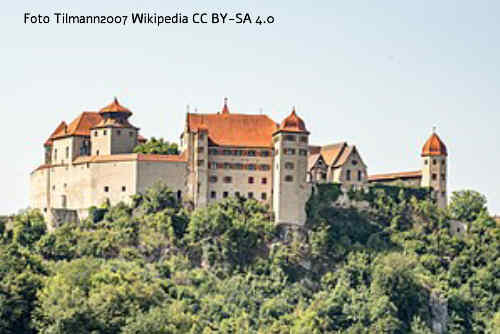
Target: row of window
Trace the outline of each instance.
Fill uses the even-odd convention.
[[[97,130],[95,131],[94,132],[94,137],[98,137],[99,133]],[[133,131],[129,131],[129,136],[132,137],[134,136],[134,132]],[[117,130],[116,132],[117,136],[120,136],[121,134],[121,130]],[[107,130],[103,130],[103,133],[102,133],[105,137],[107,134]]]
[[[223,179],[223,183],[224,183],[228,184],[233,182],[233,178],[230,176],[224,176]],[[214,183],[218,182],[218,177],[213,175],[209,177],[209,181],[210,183]],[[293,182],[293,176],[291,175],[286,175],[285,177],[285,181],[289,182]],[[255,182],[255,178],[251,176],[249,177],[248,178],[248,183],[250,184],[254,184]],[[267,184],[267,178],[261,178],[261,184]]]
[[[209,177],[209,182],[212,183],[217,183],[218,181],[218,177],[214,175],[213,175]],[[223,178],[223,182],[226,183],[232,183],[232,177],[228,176],[226,176]],[[250,184],[254,184],[255,182],[255,178],[251,176],[249,177],[248,178],[248,183]],[[261,184],[267,184],[267,178],[263,177],[265,178],[261,178]]]
[[[437,163],[437,160],[436,159],[432,159],[433,166],[434,165],[438,164]],[[425,161],[424,159],[424,164],[427,165],[428,165],[429,160],[428,162],[427,158]],[[443,165],[445,165],[445,161],[443,159],[442,164]]]
[[[436,173],[432,173],[432,180],[435,180],[433,181],[437,180],[437,175]],[[445,181],[446,179],[446,177],[444,173],[442,173],[441,176],[441,180]]]
[[[208,153],[209,155],[213,155],[236,156],[244,156],[257,157],[255,156],[267,157],[271,156],[272,152],[269,150],[252,150],[230,149],[225,149],[209,148]],[[203,148],[198,148],[199,153],[203,152]]]
[[[284,141],[288,141],[295,142],[297,141],[297,136],[295,135],[289,134],[284,136]],[[299,136],[299,142],[303,143],[307,143],[308,139],[307,136]]]
[[[357,173],[357,179],[358,181],[362,181],[363,176],[363,172],[360,170],[358,170]],[[351,173],[352,175],[351,170],[346,170],[346,180],[349,181],[352,179],[351,175]]]
[[[297,150],[293,148],[283,148],[283,154],[286,155],[295,155],[297,154]],[[308,154],[308,150],[306,149],[299,149],[298,151],[298,155],[301,156],[307,156]],[[279,153],[279,150],[276,150],[276,155],[280,154]]]
[[[219,163],[211,162],[209,163],[208,164],[208,168],[213,170],[218,169],[225,169],[246,170],[252,170],[267,171],[271,169],[270,165],[266,164],[253,164],[231,163],[227,162],[223,163]],[[204,160],[198,160],[198,166],[202,166],[204,164]]]
[[[213,199],[217,199],[217,192],[215,191],[211,191],[210,194],[210,198]],[[260,197],[261,200],[267,200],[268,196],[267,197],[267,193],[263,192]],[[222,198],[227,198],[229,197],[229,193],[228,191],[224,191],[222,194]],[[254,194],[253,192],[249,192],[248,191],[247,196],[249,199],[253,199],[254,198]],[[241,197],[240,192],[235,192],[234,195],[236,197]]]

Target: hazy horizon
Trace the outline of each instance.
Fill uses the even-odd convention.
[[[304,3],[252,1],[237,5],[231,1],[203,2],[121,1],[118,6],[107,2],[88,1],[69,6],[67,1],[55,0],[49,4],[32,1],[1,4],[1,27],[5,32],[2,45],[0,108],[6,120],[2,138],[6,145],[1,169],[4,188],[1,193],[0,214],[9,214],[28,206],[29,173],[43,162],[43,143],[61,120],[70,122],[83,111],[98,111],[115,97],[134,113],[130,122],[139,127],[142,136],[154,136],[177,142],[185,121],[186,105],[203,113],[220,111],[224,97],[228,97],[230,111],[237,113],[265,113],[278,123],[288,114],[294,105],[311,133],[310,144],[325,144],[343,141],[356,145],[371,174],[417,170],[421,167],[420,152],[434,125],[448,149],[448,192],[471,188],[487,196],[490,213],[500,214],[500,182],[497,173],[499,162],[497,145],[500,141],[498,107],[500,103],[500,47],[498,41],[500,3],[492,1],[465,2],[443,1],[398,2],[386,0],[383,4],[366,1],[346,2],[316,1],[313,6]],[[248,12],[252,15],[273,15],[276,23],[268,25],[197,25],[193,24],[153,25],[24,25],[24,12],[52,15],[55,11],[81,15],[128,15],[132,12],[146,12],[170,15],[181,13],[190,16],[194,12]]]

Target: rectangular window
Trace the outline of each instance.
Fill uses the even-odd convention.
[[[223,180],[224,180],[224,183],[231,183],[232,181],[232,177],[228,176],[225,176]]]
[[[262,200],[266,200],[267,198],[267,193],[261,193],[261,198]]]
[[[293,182],[293,176],[289,175],[286,175],[285,177],[285,181],[288,182]]]
[[[243,169],[243,164],[239,163],[235,163],[237,164],[234,164],[234,169],[240,170]]]
[[[232,150],[226,150],[228,149],[224,150],[223,151],[223,155],[229,156],[232,155]]]
[[[66,158],[69,158],[69,147],[66,147]]]
[[[351,180],[351,172],[352,171],[348,170],[346,172],[346,180],[349,181]]]
[[[262,184],[267,184],[267,178],[262,178],[261,181]]]
[[[198,166],[200,167],[204,166],[204,160],[198,160],[197,163]]]
[[[432,180],[437,180],[437,174],[433,173],[432,176]]]
[[[131,130],[129,133],[130,138],[131,137],[135,136],[134,135],[134,134]]]
[[[209,177],[210,184],[211,183],[216,183],[217,181],[217,176],[212,175],[212,176]]]
[[[308,139],[307,136],[301,136],[300,138],[300,142],[303,143],[307,143]]]
[[[203,153],[204,151],[204,147],[198,147],[197,153],[198,152],[199,153]]]
[[[248,177],[248,182],[249,184],[253,184],[254,182],[254,177]]]
[[[231,168],[231,164],[229,163],[224,163],[224,169],[230,169]]]
[[[296,150],[291,148],[284,148],[284,154],[287,155],[294,155],[296,154]]]
[[[240,196],[240,192],[236,191],[238,192],[235,192],[235,197],[239,197]]]
[[[248,198],[250,199],[254,198],[254,196],[253,192],[249,192],[248,194]]]
[[[296,139],[295,135],[285,135],[284,138],[285,141],[292,141],[292,142],[296,141]]]
[[[358,181],[361,181],[362,179],[362,173],[363,175],[362,171],[358,170]]]
[[[98,137],[98,131],[94,131],[94,136],[97,137]]]
[[[226,191],[224,192],[223,193],[223,198],[227,198],[229,195],[230,194]]]
[[[216,149],[209,149],[208,153],[211,155],[216,155],[218,154],[218,150]]]
[[[216,197],[216,192],[215,191],[211,191],[210,196],[210,198],[215,199]]]
[[[256,165],[254,164],[248,164],[247,167],[248,170],[256,170]]]
[[[120,136],[121,134],[121,130],[117,130],[117,135]]]
[[[302,156],[307,156],[308,152],[306,149],[299,149],[299,155]]]
[[[266,157],[270,156],[270,152],[266,150],[262,150],[264,151],[261,151],[261,155],[262,157]]]
[[[441,178],[444,182],[445,178],[445,174],[442,173],[441,176]]]
[[[109,192],[109,187],[107,186],[104,187],[104,192]]]
[[[259,166],[260,170],[265,171],[266,171],[270,170],[270,166],[266,164],[262,164]]]
[[[122,192],[125,192],[126,190],[126,186],[122,186]]]
[[[103,134],[104,136],[108,133],[107,132],[106,130],[103,130]]]
[[[293,170],[294,168],[294,163],[292,162],[285,162],[284,168],[289,170]]]
[[[252,150],[248,151],[247,154],[248,156],[252,156],[252,157],[256,156],[256,151]]]

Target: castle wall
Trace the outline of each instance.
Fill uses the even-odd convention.
[[[90,130],[91,136],[91,155],[95,156],[96,155],[111,155],[111,142],[110,129],[102,128],[97,129]]]
[[[164,183],[173,191],[178,194],[179,190],[183,199],[187,194],[187,166],[185,162],[160,162],[156,161],[152,162],[148,161],[138,161],[137,170],[137,192],[142,193],[149,187],[153,185],[155,182],[160,181]]]
[[[273,159],[271,149],[265,149],[270,152],[268,157],[256,156],[212,155],[208,155],[211,168],[208,169],[208,177],[209,181],[208,185],[209,203],[212,203],[223,198],[224,192],[227,192],[229,196],[235,196],[237,192],[242,196],[248,198],[252,192],[254,199],[270,204],[272,203],[272,169]],[[243,165],[254,164],[257,166],[256,170],[238,169],[213,168],[213,166],[223,166],[225,162],[233,165],[238,163]],[[267,165],[269,170],[259,170],[259,165]],[[224,177],[231,177],[231,183],[224,183]],[[254,150],[259,152],[263,149],[240,148],[243,150]],[[211,182],[210,179],[215,176],[217,178],[217,182]],[[217,198],[212,198],[211,193],[215,192]],[[250,177],[253,177],[253,183],[248,182]],[[264,192],[266,199],[261,199]],[[233,150],[235,148],[227,148]]]
[[[91,205],[100,205],[108,199],[112,205],[121,202],[130,203],[131,201],[130,196],[136,193],[137,189],[137,161],[110,161],[112,162],[92,163],[90,165],[90,174],[91,172],[90,186],[91,192],[90,197],[93,204]]]
[[[136,145],[137,147],[137,130],[132,128],[107,128],[108,132],[111,137],[110,141],[111,147],[111,154],[115,154],[132,153]]]
[[[30,176],[30,190],[29,199],[30,207],[39,209],[44,213],[44,209],[48,207],[47,198],[47,183],[50,169],[46,168],[47,169],[42,169],[32,172]]]

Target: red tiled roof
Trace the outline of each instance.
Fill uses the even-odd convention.
[[[328,145],[321,147],[320,151],[327,165],[334,165],[334,163],[338,160],[340,156],[347,146],[347,142],[343,142],[339,143]]]
[[[94,126],[98,124],[102,119],[101,115],[96,112],[83,112],[64,129],[56,133],[52,138],[52,139],[64,137],[69,136],[90,136],[90,129]]]
[[[51,146],[53,141],[53,139],[57,133],[61,132],[65,132],[64,131],[67,126],[66,122],[62,121],[52,133],[46,141],[45,140],[44,146]]]
[[[106,162],[129,161],[140,161],[163,162],[186,162],[186,158],[185,154],[175,155],[168,155],[146,154],[138,154],[133,153],[129,154],[116,154],[110,155],[88,156],[80,156],[76,158],[73,162],[74,164],[89,163]]]
[[[368,181],[383,181],[381,180],[387,181],[400,179],[417,178],[421,178],[422,176],[422,172],[420,171],[412,171],[408,172],[398,172],[394,173],[380,174],[372,175],[368,176]]]
[[[124,113],[131,114],[131,111],[123,106],[119,103],[116,97],[115,97],[112,103],[111,103],[100,110],[99,113],[109,113],[120,112]]]
[[[447,149],[445,145],[436,133],[433,133],[423,146],[421,156],[430,156],[443,155],[447,156]]]
[[[278,131],[295,132],[303,132],[308,133],[307,129],[306,129],[304,121],[296,114],[295,108],[293,108],[292,113],[287,117],[281,123]]]
[[[187,113],[188,130],[194,132],[204,128],[208,129],[208,136],[211,142],[215,145],[222,146],[245,147],[272,147],[272,135],[277,129],[277,124],[266,115],[253,115],[228,113],[208,114],[195,114]]]

